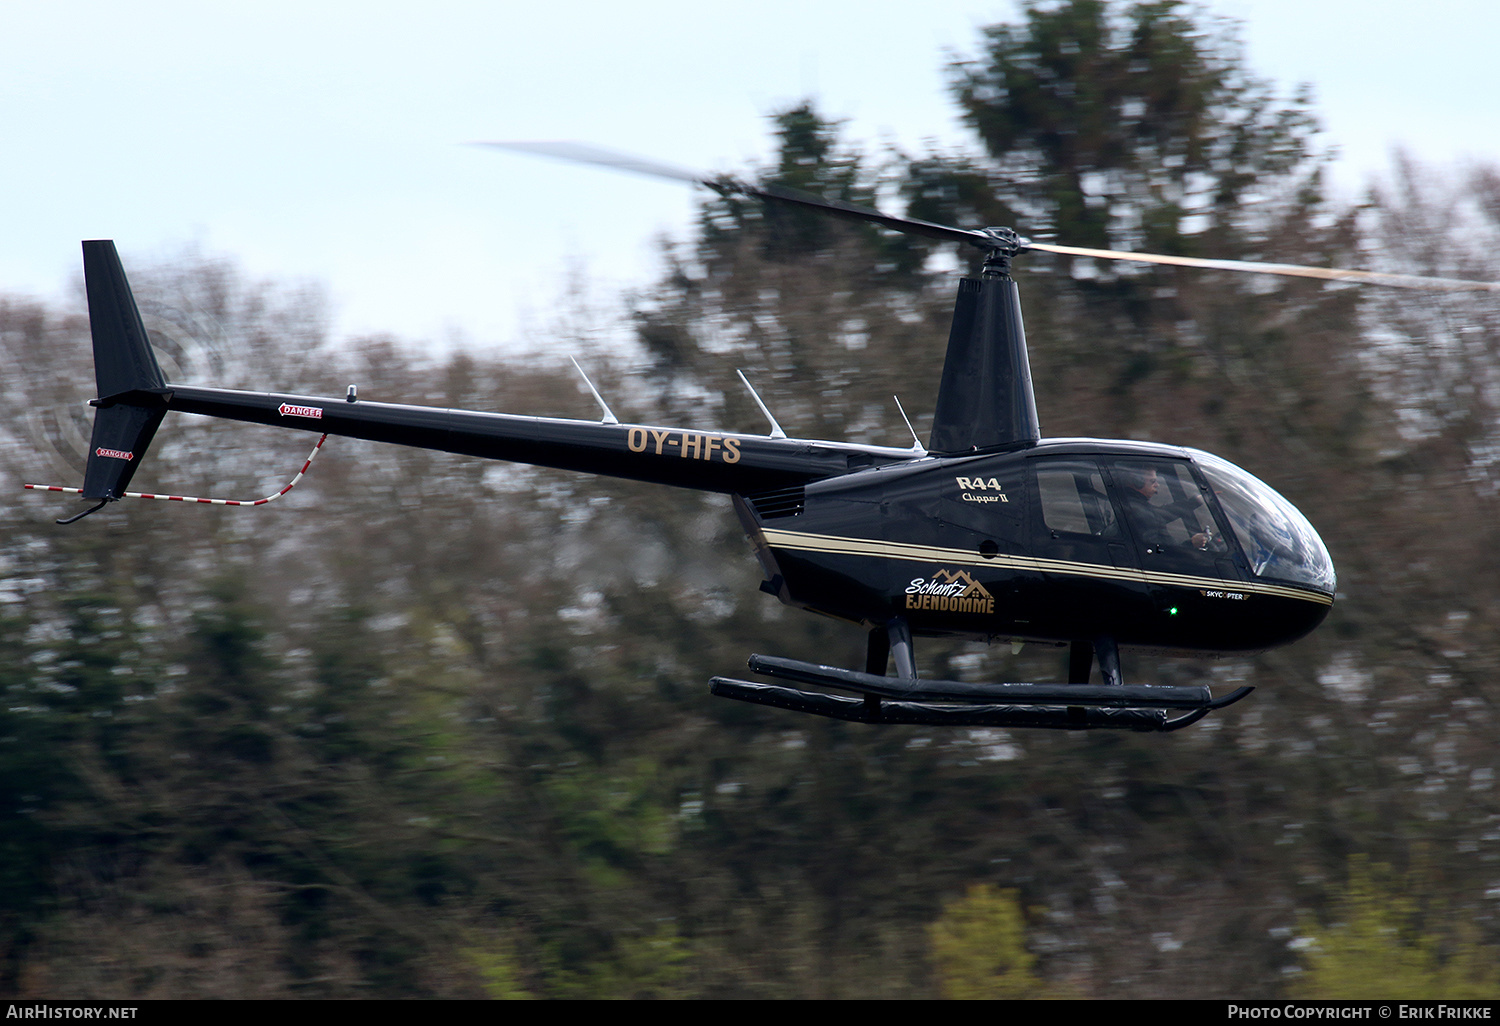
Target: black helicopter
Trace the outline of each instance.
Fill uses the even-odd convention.
[[[1007,228],[961,229],[905,218],[794,190],[703,175],[574,144],[504,143],[506,148],[694,182],[720,192],[809,208],[907,233],[977,246],[986,254],[981,276],[961,278],[929,442],[908,449],[788,438],[756,396],[772,430],[762,435],[619,423],[605,404],[601,423],[366,402],[351,388],[343,399],[242,391],[167,383],[158,365],[112,241],[82,243],[98,395],[83,487],[72,490],[97,504],[58,523],[72,523],[129,494],[126,489],[167,412],[178,411],[729,494],[767,577],[760,587],[784,603],[857,624],[869,632],[863,672],[779,657],[753,655],[748,665],[758,675],[845,692],[859,697],[715,677],[712,693],[743,701],[864,723],[1173,731],[1245,697],[1248,686],[1215,698],[1207,686],[1127,686],[1120,677],[1119,646],[1210,655],[1264,650],[1300,639],[1324,620],[1335,597],[1335,569],[1317,532],[1290,502],[1247,472],[1205,451],[1146,442],[1041,438],[1012,261],[1025,250],[1427,288],[1500,290],[1500,285],[1364,272],[1105,251],[1030,242]],[[915,636],[1070,645],[1068,684],[965,683],[920,678],[912,649]],[[1097,660],[1103,684],[1088,683]]]

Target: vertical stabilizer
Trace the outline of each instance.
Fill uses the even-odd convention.
[[[112,240],[91,240],[82,243],[98,396],[82,494],[87,499],[108,500],[121,498],[164,416],[168,391]]]
[[[91,240],[82,243],[98,397],[104,401],[129,390],[164,390],[165,381],[154,355],[113,241],[109,240]]]

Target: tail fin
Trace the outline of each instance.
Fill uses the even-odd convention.
[[[84,498],[101,500],[99,505],[122,497],[166,412],[170,392],[156,360],[113,241],[95,240],[82,243],[98,397],[90,403],[97,408],[82,492]]]

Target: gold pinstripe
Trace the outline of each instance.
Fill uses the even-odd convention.
[[[954,564],[981,567],[1001,566],[1014,569],[1181,587],[1229,590],[1304,600],[1326,605],[1332,605],[1332,597],[1321,593],[1265,582],[1229,582],[1221,579],[1069,561],[1002,554],[987,557],[970,550],[766,529],[762,533],[767,544],[772,548],[907,560],[913,562]]]

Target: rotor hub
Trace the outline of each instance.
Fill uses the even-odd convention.
[[[1012,228],[1000,226],[992,226],[979,230],[978,234],[981,238],[974,240],[974,244],[986,249],[986,257],[982,272],[983,277],[1009,278],[1012,258],[1029,248],[1030,240],[1023,238]]]

